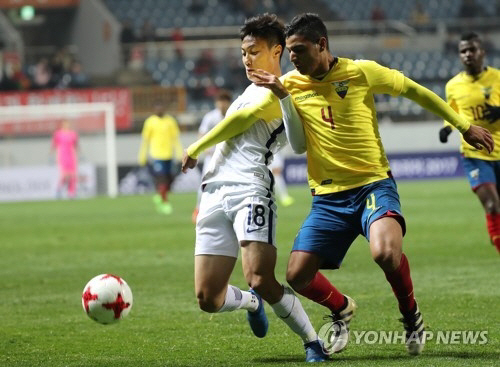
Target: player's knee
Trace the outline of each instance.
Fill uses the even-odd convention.
[[[205,293],[201,291],[200,291],[196,294],[199,307],[202,311],[210,313],[214,313],[218,311],[222,305],[219,305],[215,298],[210,297]]]
[[[257,274],[253,273],[255,274],[251,274],[247,280],[249,287],[255,290],[260,294],[264,293],[267,289],[270,282],[264,274]]]
[[[396,244],[386,244],[381,246],[376,246],[372,251],[372,257],[377,264],[384,270],[391,271],[389,270],[394,270],[398,267],[401,257],[401,251]]]
[[[488,214],[494,214],[492,215],[499,214],[500,214],[500,203],[492,199],[485,201],[485,209]]]
[[[287,283],[296,291],[298,291],[304,289],[311,281],[313,279],[297,269],[291,268],[289,267],[287,270],[286,277]]]

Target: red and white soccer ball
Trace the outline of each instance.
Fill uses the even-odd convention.
[[[117,276],[109,274],[100,274],[90,280],[84,288],[82,296],[82,305],[87,315],[92,319],[102,324],[108,324],[116,322],[127,316],[133,304],[133,298],[131,290],[127,283],[121,278]]]

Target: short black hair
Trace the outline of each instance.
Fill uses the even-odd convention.
[[[481,47],[482,47],[482,41],[480,37],[477,33],[473,32],[467,32],[462,35],[460,40],[463,41],[473,41],[478,42]]]
[[[243,40],[246,36],[250,35],[254,37],[263,39],[267,41],[269,47],[276,45],[282,45],[282,50],[281,57],[285,48],[285,32],[284,34],[285,27],[283,22],[274,14],[266,13],[252,17],[246,20],[244,25],[240,28],[240,39]]]
[[[327,49],[329,49],[328,42],[328,38],[326,26],[318,15],[314,13],[304,13],[296,16],[292,19],[290,23],[286,26],[285,30],[285,34],[286,38],[287,38],[293,35],[298,34],[304,37],[309,41],[317,44],[322,36],[326,39]]]

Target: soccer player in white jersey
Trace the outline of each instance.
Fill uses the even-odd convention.
[[[215,108],[204,115],[198,130],[198,137],[200,138],[208,132],[220,122],[224,117],[232,101],[232,96],[230,92],[222,88],[217,94],[215,100]],[[215,146],[214,148],[208,149],[204,152],[203,166],[201,176],[203,177],[207,171],[211,159],[215,150]],[[199,206],[202,192],[200,187],[197,193],[197,199],[196,206],[193,212],[192,217],[193,223],[196,223],[196,219],[199,211]]]
[[[279,103],[273,108],[247,116],[236,122],[230,124],[243,132],[235,137],[231,129],[227,129],[233,138],[227,140],[217,132],[227,128],[228,117],[237,110],[244,115],[247,106],[257,103],[267,90],[252,84],[231,105],[224,120],[208,133],[188,148],[183,159],[183,172],[196,166],[196,159],[203,150],[219,142],[202,182],[203,191],[196,226],[195,265],[195,290],[200,308],[207,312],[224,312],[245,309],[253,332],[257,337],[263,337],[267,334],[268,324],[261,297],[269,303],[276,314],[304,341],[307,362],[320,362],[328,359],[313,327],[299,300],[290,288],[284,286],[276,280],[274,272],[277,254],[275,239],[276,207],[273,193],[274,179],[268,167],[275,153],[285,145],[286,141]],[[285,46],[284,26],[275,15],[265,14],[247,20],[240,31],[242,58],[245,68],[259,68],[281,76],[280,61]],[[251,289],[247,292],[228,283],[241,246],[243,273]],[[217,134],[219,141],[212,140]]]

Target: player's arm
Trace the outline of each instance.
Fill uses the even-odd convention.
[[[202,137],[188,147],[182,161],[182,170],[185,174],[187,170],[196,166],[198,156],[205,150],[219,143],[227,140],[242,133],[252,126],[255,122],[264,117],[268,122],[270,114],[276,113],[268,109],[273,102],[268,96],[260,102],[248,107],[238,110],[226,117]]]
[[[141,136],[142,136],[140,150],[139,148],[138,161],[141,166],[142,166],[146,165],[148,156],[148,148],[151,131],[150,125],[146,119],[144,125]]]
[[[401,95],[414,101],[426,109],[439,116],[451,124],[462,133],[465,141],[476,149],[481,150],[483,146],[490,153],[493,151],[494,145],[493,139],[489,131],[481,127],[472,125],[464,118],[453,110],[447,103],[434,93],[428,89],[418,84],[405,76]]]
[[[254,70],[249,68],[250,75],[250,79],[255,85],[265,87],[271,90],[275,96],[279,99],[281,109],[287,138],[293,151],[298,154],[304,153],[306,150],[306,142],[304,130],[301,118],[295,108],[292,97],[276,75],[260,69]]]

